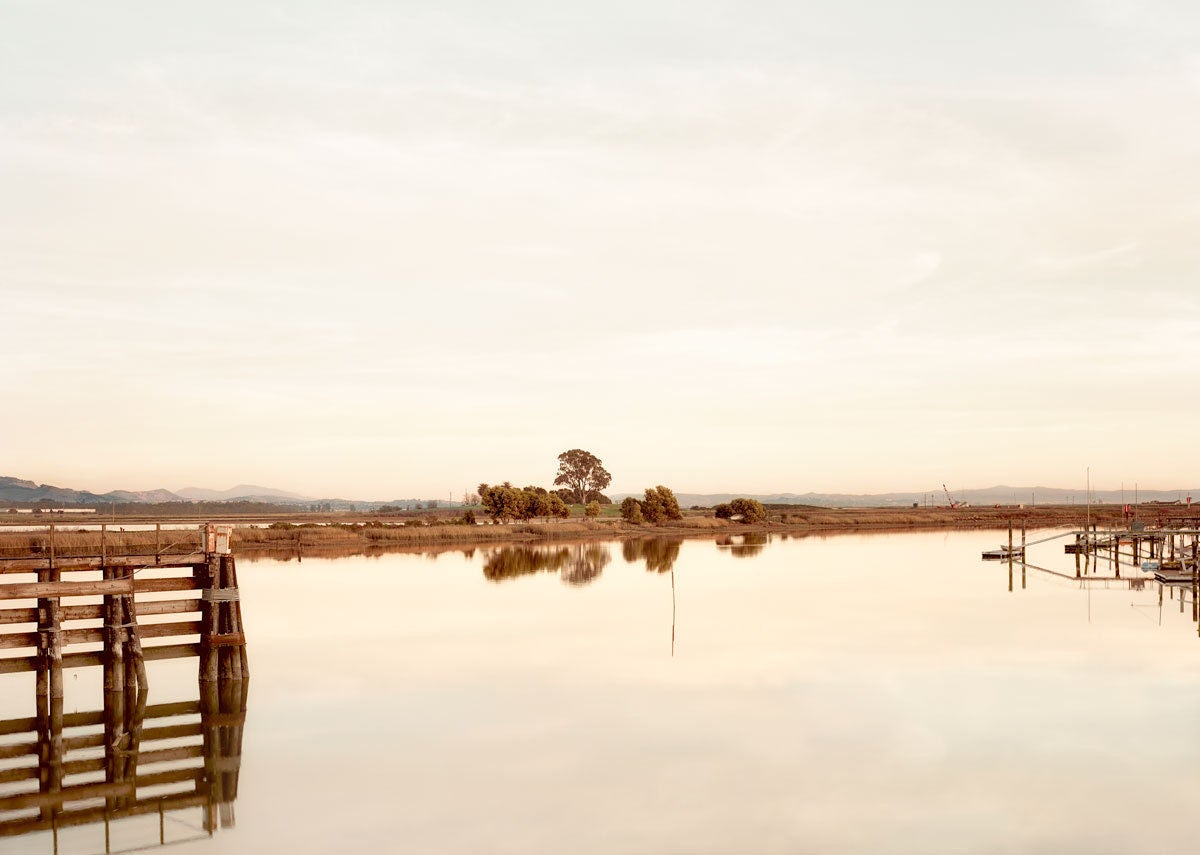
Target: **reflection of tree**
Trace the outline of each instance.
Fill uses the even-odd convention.
[[[520,576],[542,572],[556,572],[570,559],[570,551],[564,547],[555,549],[524,547],[506,547],[489,553],[483,567],[484,577],[491,581],[502,581]]]
[[[593,544],[568,547],[531,547],[519,546],[502,548],[488,553],[483,568],[484,577],[491,581],[499,582],[525,575],[547,572],[560,572],[562,581],[571,585],[585,585],[597,578],[612,558],[605,547]]]
[[[622,542],[622,558],[630,564],[640,560],[645,561],[647,571],[662,573],[670,571],[678,557],[682,539],[658,538],[644,538]]]
[[[749,557],[757,555],[770,543],[770,536],[765,533],[749,533],[742,535],[728,535],[720,537],[715,541],[719,547],[727,547],[735,557]]]
[[[572,555],[565,569],[561,572],[560,577],[565,584],[580,586],[588,584],[598,578],[606,565],[611,561],[611,555],[605,547],[593,544],[588,546],[578,545],[572,548]]]

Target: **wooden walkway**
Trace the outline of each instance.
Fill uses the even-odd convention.
[[[161,842],[165,842],[164,813],[199,806],[207,833],[233,823],[249,672],[234,559],[228,548],[228,530],[206,524],[186,549],[142,554],[113,553],[104,543],[99,555],[59,554],[53,529],[25,555],[0,555],[0,688],[10,674],[35,673],[34,716],[0,722],[0,837],[50,830],[56,853],[59,827],[104,822],[105,852],[110,851],[109,823],[117,819],[158,812]],[[196,657],[197,685],[193,702],[150,705],[150,662]],[[65,714],[63,680],[65,670],[96,666],[103,669],[102,701],[94,712]]]
[[[1027,542],[1025,526],[1021,521],[1019,547],[1014,546],[1013,527],[1010,522],[1007,546],[982,553],[985,560],[1006,560],[1008,564],[1008,584],[1010,592],[1014,590],[1014,567],[1020,567],[1021,589],[1026,588],[1026,568],[1065,579],[1071,579],[1085,586],[1097,582],[1122,585],[1131,589],[1144,589],[1151,577],[1158,586],[1160,608],[1163,601],[1164,587],[1174,599],[1174,591],[1178,588],[1181,611],[1186,593],[1191,593],[1192,618],[1200,635],[1200,528],[1133,528],[1128,530],[1098,531],[1095,525],[1089,530],[1058,533],[1031,543]],[[1074,556],[1074,575],[1031,563],[1026,558],[1026,548],[1034,543],[1042,543],[1071,536],[1074,541],[1064,545],[1064,553]],[[1101,566],[1107,566],[1112,575],[1098,575]],[[1122,576],[1122,559],[1129,565]]]

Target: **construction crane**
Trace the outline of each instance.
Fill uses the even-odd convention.
[[[950,509],[958,508],[959,503],[952,499],[952,498],[945,483],[943,483],[943,487]]]

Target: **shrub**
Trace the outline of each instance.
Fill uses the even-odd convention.
[[[656,524],[668,521],[682,520],[682,512],[676,498],[670,489],[662,485],[653,488],[649,488],[645,490],[642,506],[642,512],[645,519]]]
[[[730,509],[733,515],[741,515],[745,523],[756,523],[766,521],[766,513],[762,504],[757,500],[745,498],[736,498],[730,504]]]
[[[639,524],[643,522],[644,516],[641,502],[633,497],[626,497],[623,501],[620,507],[620,512],[623,519],[634,524]]]
[[[600,506],[599,502],[594,500],[586,504],[585,509],[585,516],[590,517],[598,517],[600,513]]]

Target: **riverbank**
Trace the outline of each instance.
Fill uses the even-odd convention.
[[[688,512],[682,520],[662,525],[636,525],[614,518],[471,524],[449,518],[411,517],[402,521],[359,515],[334,515],[316,520],[304,515],[270,522],[238,519],[232,537],[234,551],[320,553],[323,549],[341,554],[425,548],[531,542],[593,541],[649,537],[688,538],[740,534],[784,534],[796,536],[915,530],[968,529],[1006,530],[1009,525],[1037,529],[1086,526],[1089,522],[1103,528],[1123,527],[1127,521],[1120,506],[1060,506],[977,508],[836,508],[796,507],[772,509],[766,522],[749,525],[715,518],[708,512]],[[192,551],[200,544],[195,521],[178,521],[160,530],[126,530],[138,521],[124,520],[108,524],[105,532],[81,529],[70,521],[55,520],[55,552],[61,556],[92,554],[175,554]],[[49,552],[48,530],[22,531],[0,527],[0,557]],[[1200,524],[1200,509],[1173,505],[1138,508],[1137,519],[1149,526],[1179,523]]]

